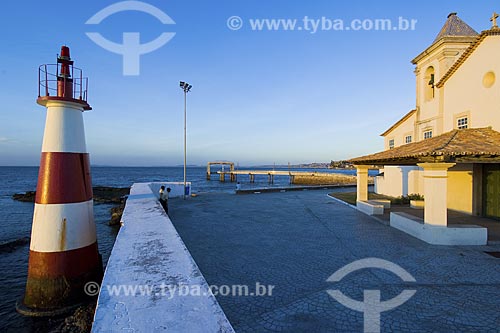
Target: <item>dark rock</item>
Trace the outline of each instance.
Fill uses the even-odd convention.
[[[113,207],[110,211],[111,215],[111,219],[108,224],[111,226],[120,225],[121,218],[125,205],[126,199],[130,192],[130,188],[120,188],[100,186],[94,186],[93,189],[93,196],[94,204],[107,204],[120,205],[117,207]],[[25,193],[14,194],[12,197],[15,200],[25,202],[35,202],[36,192],[34,191],[29,191]],[[1,244],[0,245],[0,251],[2,251]]]
[[[108,224],[111,226],[120,225],[121,221],[121,219],[125,206],[125,204],[124,203],[119,206],[111,208],[110,211],[111,215],[111,219]]]
[[[15,194],[11,197],[15,200],[23,202],[35,202],[36,191],[29,191],[22,194],[23,193]]]
[[[111,187],[97,186],[93,188],[93,198],[95,203],[114,204],[119,204],[123,202],[125,197],[129,194],[130,188],[119,188]],[[25,202],[35,202],[36,191],[27,191],[29,192],[15,194],[11,197],[15,200]]]
[[[93,188],[93,195],[95,203],[118,204],[123,203],[126,197],[130,192],[130,188],[121,188],[109,187],[97,186]]]
[[[63,322],[54,330],[51,332],[72,333],[86,333],[91,332],[92,325],[96,304],[94,301],[93,303],[82,306],[76,309],[74,313],[70,316],[65,318],[64,322]]]
[[[30,241],[30,237],[22,237],[24,238],[17,239],[17,240],[0,243],[0,253],[10,253],[17,249],[18,247],[27,245]]]

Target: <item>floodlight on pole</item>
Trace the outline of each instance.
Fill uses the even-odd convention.
[[[186,174],[187,156],[186,158],[187,152],[187,148],[186,150],[187,144],[186,126],[187,118],[187,93],[191,91],[192,86],[186,82],[182,81],[180,81],[180,87],[184,92],[184,186],[183,197],[185,200],[186,196],[186,190],[187,186],[186,179]]]

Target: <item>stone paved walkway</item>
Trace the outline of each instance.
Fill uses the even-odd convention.
[[[381,224],[369,217],[328,197],[328,191],[312,191],[242,195],[220,194],[204,194],[186,201],[172,199],[169,205],[171,219],[209,284],[216,285],[246,285],[253,286],[257,283],[275,286],[272,296],[260,297],[252,296],[216,296],[236,332],[363,332],[363,315],[340,304],[325,291],[337,288],[352,298],[362,301],[364,289],[380,289],[383,301],[392,298],[405,289],[416,289],[416,295],[399,307],[381,314],[381,332],[500,332],[500,261],[482,251],[500,251],[500,245],[480,247],[460,247],[432,246],[399,231]],[[404,283],[392,273],[378,269],[366,269],[349,274],[339,283],[326,282],[329,276],[345,265],[357,260],[371,257],[385,259],[400,265],[415,277],[417,283]]]

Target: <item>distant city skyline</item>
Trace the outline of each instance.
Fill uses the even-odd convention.
[[[3,2],[0,22],[3,51],[0,55],[1,100],[0,125],[0,165],[39,165],[46,111],[36,104],[38,65],[55,62],[61,45],[68,45],[76,67],[80,67],[89,78],[89,103],[94,109],[84,114],[87,146],[92,165],[129,166],[176,166],[183,164],[183,94],[178,81],[186,81],[193,85],[187,101],[187,165],[205,165],[207,161],[226,160],[245,165],[297,164],[347,159],[383,150],[383,139],[378,136],[415,106],[415,79],[411,60],[432,43],[450,12],[454,12],[478,32],[490,28],[492,13],[500,11],[500,2],[491,0],[475,3],[465,0],[436,2],[425,0],[416,4],[386,0],[374,2],[358,0],[349,2],[313,1],[196,1],[185,3],[165,0],[143,1],[167,14],[176,23],[166,25],[146,13],[134,11],[116,13],[94,25],[84,24],[102,9],[119,1],[68,1],[52,0],[21,6],[15,2]],[[121,43],[125,32],[140,32],[140,43],[152,41],[165,32],[176,34],[165,45],[140,57],[140,75],[123,76],[123,57],[98,45],[85,34],[97,32],[114,43]],[[398,25],[403,20],[416,23],[413,29],[374,30],[374,25],[388,20]],[[255,21],[267,19],[295,20],[298,26],[270,27]],[[341,19],[351,28],[353,22],[366,23],[365,29],[332,29]]]

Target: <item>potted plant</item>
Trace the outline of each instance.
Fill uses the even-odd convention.
[[[410,201],[410,206],[411,208],[422,209],[424,208],[424,199],[423,195],[419,194],[409,194],[408,197]]]

